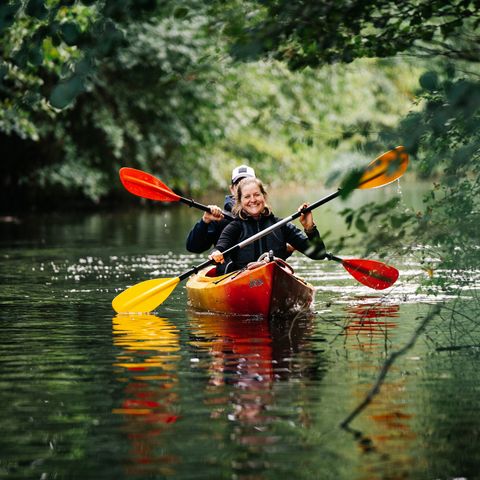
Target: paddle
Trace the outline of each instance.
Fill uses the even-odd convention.
[[[165,301],[179,282],[202,269],[216,262],[209,259],[201,264],[188,270],[178,277],[147,280],[128,288],[113,299],[112,306],[117,313],[134,312],[148,312],[153,310]],[[368,165],[358,182],[358,188],[374,188],[388,184],[399,178],[406,170],[408,163],[408,155],[403,147],[398,147],[382,155]],[[392,267],[370,260],[342,260],[337,257],[330,255],[330,259],[341,263],[354,278],[368,286],[377,289],[387,288],[392,285],[398,277],[398,272]],[[310,211],[324,204],[340,195],[340,189],[282,220],[235,245],[223,252],[224,257],[250,244],[286,224],[300,217],[302,213]]]
[[[402,145],[383,154],[371,162],[358,176],[358,184],[355,175],[353,179],[355,183],[352,188],[365,189],[370,189],[388,185],[402,176],[406,170],[408,165],[408,155]],[[131,193],[144,198],[165,202],[181,202],[206,212],[210,212],[208,206],[198,203],[193,200],[182,197],[175,193],[166,185],[162,181],[148,173],[128,167],[122,167],[119,172],[121,181],[125,188]],[[318,206],[331,200],[342,194],[346,190],[338,189],[337,191],[324,198]],[[222,210],[223,215],[229,219],[233,219],[233,214]]]
[[[327,252],[326,258],[342,264],[345,269],[357,280],[361,283],[373,289],[382,290],[392,286],[398,278],[399,274],[398,269],[375,260],[351,259],[342,259]]]
[[[120,179],[126,190],[133,194],[145,198],[165,202],[181,202],[206,212],[212,213],[209,207],[190,199],[180,196],[174,192],[166,185],[162,181],[148,173],[129,167],[122,167],[119,172]],[[232,220],[234,217],[230,212],[222,211],[223,215]]]
[[[112,306],[117,313],[138,312],[150,312],[159,306],[167,299],[178,283],[206,267],[216,262],[210,259],[176,277],[153,279],[141,282],[123,291],[112,301]],[[380,290],[393,286],[399,275],[398,269],[375,260],[352,259],[346,260],[326,253],[326,258],[341,263],[346,270],[359,282],[373,289]],[[258,234],[223,252],[225,255],[254,241],[259,238]]]

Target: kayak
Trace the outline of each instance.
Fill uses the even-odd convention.
[[[314,294],[314,287],[294,274],[292,267],[281,259],[275,259],[267,263],[259,262],[251,269],[245,269],[225,274],[220,276],[216,276],[216,267],[209,267],[202,270],[190,278],[186,285],[189,304],[193,309],[231,314],[271,316],[309,308],[313,300]]]

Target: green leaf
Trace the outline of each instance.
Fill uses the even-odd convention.
[[[175,18],[180,19],[186,18],[190,11],[188,8],[181,6],[183,7],[178,7],[175,9],[173,14]]]
[[[71,104],[76,97],[82,92],[84,88],[82,79],[78,76],[74,76],[69,79],[64,81],[63,81],[53,88],[50,98],[51,105],[58,109],[62,109],[66,107]]]
[[[33,47],[29,49],[27,58],[29,63],[34,66],[38,66],[42,64],[43,60],[43,53],[41,48],[39,47]]]
[[[41,20],[46,18],[48,14],[48,11],[46,7],[46,2],[42,0],[29,0],[25,10],[29,16],[37,18]]]
[[[73,22],[65,22],[60,25],[60,35],[67,45],[72,46],[76,45],[81,33],[79,28],[77,24]]]
[[[361,178],[363,174],[363,170],[354,170],[347,175],[343,181],[341,185],[341,189],[340,196],[343,199],[347,198],[353,190],[355,190],[358,186]]]
[[[8,28],[13,24],[15,20],[15,16],[21,5],[19,1],[10,4],[6,4],[0,5],[0,33],[1,33]]]
[[[367,226],[364,220],[360,217],[359,216],[356,220],[355,225],[356,229],[363,233],[366,233],[368,229],[367,230]]]
[[[437,73],[432,71],[430,71],[425,73],[420,77],[419,82],[422,87],[423,88],[428,91],[433,91],[438,90],[439,86],[439,82]]]

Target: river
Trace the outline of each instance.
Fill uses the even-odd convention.
[[[390,289],[377,293],[357,283],[338,263],[312,261],[296,253],[290,261],[296,272],[316,287],[313,312],[270,321],[257,318],[229,318],[189,311],[183,282],[156,312],[148,315],[115,316],[110,301],[126,287],[150,278],[176,276],[207,257],[186,252],[183,240],[200,213],[186,206],[159,206],[112,213],[38,215],[6,219],[0,224],[1,292],[0,397],[0,479],[281,479],[423,479],[480,478],[479,421],[479,336],[468,315],[471,299],[460,300],[417,291],[424,273],[414,252],[386,259],[400,270],[400,280]],[[442,317],[433,320],[411,348],[395,360],[373,401],[345,429],[339,426],[371,390],[388,356],[406,346],[423,319],[439,301],[447,304]],[[323,192],[277,192],[270,198],[277,214],[292,214],[301,200],[315,201]],[[340,232],[344,229],[337,213],[342,203],[314,212],[319,229]],[[356,192],[351,205],[398,193],[397,183],[376,193]],[[422,200],[418,189],[402,185],[404,201],[415,207]],[[333,252],[346,258],[352,252]]]

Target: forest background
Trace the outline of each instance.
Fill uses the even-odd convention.
[[[117,177],[120,166],[136,167],[157,175],[172,188],[191,196],[214,188],[225,189],[231,167],[248,162],[270,185],[330,181],[345,170],[402,143],[413,158],[410,170],[431,184],[423,209],[412,212],[400,206],[397,197],[383,205],[369,204],[355,210],[344,209],[345,220],[363,239],[368,253],[388,244],[389,251],[424,244],[427,271],[455,268],[463,271],[478,267],[479,199],[479,116],[480,96],[479,1],[352,1],[275,0],[271,1],[127,0],[8,0],[0,5],[0,91],[1,213],[66,208],[111,206],[126,198]],[[433,280],[445,284],[443,277],[432,275]]]

